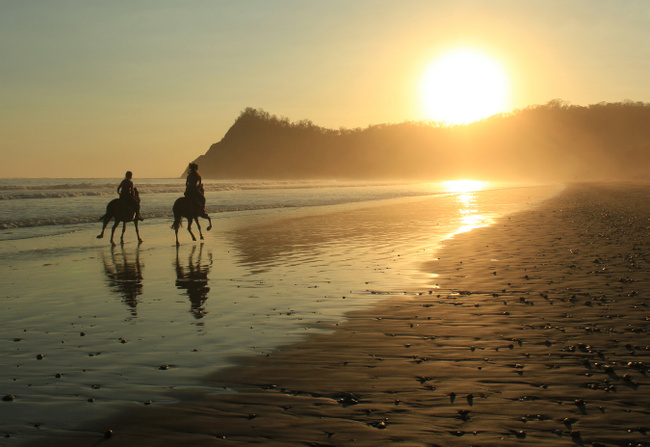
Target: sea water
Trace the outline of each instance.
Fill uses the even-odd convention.
[[[217,369],[236,364],[236,356],[269,354],[278,345],[294,342],[314,332],[331,330],[347,311],[409,292],[436,290],[436,276],[418,270],[418,262],[430,261],[441,241],[457,233],[492,223],[496,219],[551,195],[558,187],[482,183],[479,191],[441,183],[337,182],[205,181],[207,205],[214,227],[202,241],[192,242],[185,228],[179,233],[180,248],[173,242],[171,205],[184,191],[183,179],[136,179],[145,219],[140,228],[145,243],[138,245],[130,223],[124,245],[111,247],[106,239],[95,239],[106,204],[115,197],[119,179],[39,180],[0,180],[0,319],[3,334],[0,340],[0,394],[8,399],[0,402],[0,436],[0,445],[76,428],[85,422],[144,405],[158,405],[228,390],[211,388],[204,379]],[[402,205],[426,199],[427,210]]]
[[[94,222],[102,215],[109,200],[117,197],[116,189],[121,179],[0,179],[0,231],[0,240],[4,240],[51,235],[76,230],[75,225]],[[428,183],[403,183],[385,182],[381,183],[321,181],[226,181],[206,180],[204,184],[208,213],[330,205],[345,203],[448,192],[442,184]],[[141,197],[141,213],[145,218],[171,217],[173,201],[184,194],[185,184],[184,179],[135,179],[135,185]]]

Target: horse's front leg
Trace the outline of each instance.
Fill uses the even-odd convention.
[[[111,242],[112,246],[116,246],[116,244],[114,241],[114,234],[116,229],[119,224],[119,221],[116,220],[112,228],[111,233]]]
[[[204,240],[204,236],[203,236],[201,228],[198,217],[196,219],[195,217],[196,226],[197,226],[199,230],[200,238],[202,240]]]
[[[124,243],[124,236],[126,229],[127,221],[123,222],[123,226],[121,234],[121,245],[125,244]]]
[[[193,241],[196,241],[196,238],[192,231],[191,227],[192,225],[192,219],[188,218],[188,232],[189,232],[191,236]]]
[[[209,226],[205,229],[208,231],[210,231],[212,227],[212,222],[210,217],[204,209],[199,216],[200,217],[207,219],[209,223]],[[197,219],[197,224],[198,222],[198,217]]]
[[[136,220],[134,220],[135,227],[136,231],[137,239],[138,237],[138,242],[141,244],[143,241],[140,236],[138,222],[137,218]]]

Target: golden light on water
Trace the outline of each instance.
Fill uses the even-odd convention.
[[[509,106],[509,78],[499,62],[483,52],[470,48],[458,48],[442,55],[432,62],[422,75],[420,91],[423,113],[429,119],[447,124],[465,124],[507,111]]]
[[[489,184],[486,182],[475,180],[454,180],[452,181],[448,181],[442,182],[444,187],[448,192],[457,193],[461,192],[464,193],[474,191],[479,191],[485,188]]]
[[[471,209],[470,208],[461,211],[462,215],[461,220],[461,226],[452,234],[458,234],[473,230],[474,229],[490,225],[492,223],[492,219],[487,216],[483,215],[477,213],[476,209]]]
[[[479,213],[479,205],[478,207],[476,192],[480,191],[487,187],[488,182],[473,180],[455,180],[443,182],[443,185],[448,192],[457,194],[455,198],[459,207],[460,219],[460,226],[448,237],[453,237],[453,235],[469,231],[477,228],[487,226],[493,221],[489,216]]]

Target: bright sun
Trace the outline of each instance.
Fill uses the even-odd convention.
[[[509,101],[509,82],[508,77],[498,62],[486,54],[474,49],[463,48],[453,50],[442,55],[427,68],[422,78],[420,89],[423,111],[427,118],[447,124],[463,124],[472,122],[507,110]]]

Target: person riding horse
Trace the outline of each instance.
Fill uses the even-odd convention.
[[[195,163],[190,163],[188,167],[188,173],[186,181],[186,189],[184,195],[198,206],[199,210],[205,213],[205,206],[206,200],[204,194],[204,190],[201,177],[198,171],[198,165]]]
[[[172,210],[174,215],[174,222],[171,227],[175,231],[177,247],[180,244],[178,238],[178,231],[182,224],[182,219],[186,218],[188,222],[187,229],[191,236],[193,241],[197,240],[192,231],[192,222],[195,222],[199,230],[200,240],[204,239],[198,219],[200,217],[208,220],[209,224],[207,228],[208,232],[212,227],[211,217],[207,214],[205,207],[206,202],[201,177],[198,171],[198,165],[195,163],[190,163],[188,167],[188,173],[186,181],[186,189],[183,197],[178,198],[174,203]]]
[[[138,192],[133,184],[131,171],[127,171],[125,177],[120,184],[117,189],[119,197],[110,201],[106,208],[106,213],[98,220],[103,221],[101,233],[96,237],[99,239],[103,238],[105,230],[110,220],[114,220],[114,224],[111,231],[111,244],[115,246],[113,239],[115,231],[120,222],[123,223],[122,234],[120,239],[122,244],[124,243],[124,235],[127,222],[134,222],[135,228],[139,243],[143,242],[139,233],[138,222],[143,220],[140,216],[140,200]]]
[[[135,212],[135,220],[143,220],[140,215],[140,204],[136,197],[137,191],[133,184],[131,171],[127,171],[124,178],[118,187],[117,190],[119,197],[129,208]]]

